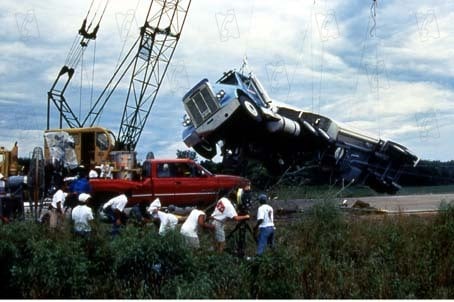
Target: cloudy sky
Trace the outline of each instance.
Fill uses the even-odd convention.
[[[394,140],[408,147],[422,159],[443,160],[454,159],[454,26],[454,2],[446,0],[376,0],[345,0],[285,0],[279,1],[193,0],[181,39],[137,147],[139,161],[149,150],[159,157],[175,157],[176,151],[187,149],[181,140],[183,108],[181,99],[185,92],[204,77],[216,81],[224,71],[240,67],[245,56],[250,68],[259,77],[273,99],[310,111],[316,112],[378,137]],[[0,145],[10,149],[17,140],[21,157],[28,157],[34,146],[43,146],[43,132],[46,127],[47,94],[66,58],[92,0],[49,0],[45,1],[29,0],[18,1],[0,0],[0,7]],[[75,113],[83,116],[106,83],[118,62],[138,34],[138,28],[143,24],[149,0],[110,0],[95,42],[90,44],[65,96]],[[122,104],[121,99],[105,108],[100,124],[116,133],[121,120]],[[104,6],[105,0],[93,0],[93,11]],[[57,127],[57,114],[54,110],[52,127]]]

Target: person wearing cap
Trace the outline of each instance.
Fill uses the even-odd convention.
[[[90,221],[94,220],[92,209],[88,205],[91,199],[91,195],[86,193],[81,193],[78,197],[79,205],[75,206],[71,214],[74,225],[74,233],[83,237],[85,237],[89,235],[91,231]]]
[[[5,217],[4,215],[3,210],[3,199],[6,195],[6,183],[4,175],[1,172],[0,174],[0,220],[4,223],[8,223],[8,219],[5,213]]]
[[[238,222],[241,221],[250,219],[250,214],[242,215],[238,215],[235,208],[230,200],[230,199],[235,200],[239,198],[236,189],[228,194],[228,191],[222,192],[221,195],[222,196],[217,202],[214,210],[210,218],[215,228],[215,248],[217,252],[223,252],[225,245],[225,233],[224,226],[227,219],[232,219]]]
[[[260,194],[258,199],[260,204],[257,214],[257,223],[254,229],[254,233],[258,232],[257,239],[257,255],[262,255],[267,245],[273,248],[274,240],[274,232],[275,228],[274,223],[274,215],[273,208],[267,204],[268,197],[264,194]]]
[[[51,229],[56,229],[58,225],[60,227],[61,227],[64,219],[63,209],[67,195],[65,191],[67,186],[65,182],[63,182],[60,189],[55,192],[52,198],[51,208],[49,221],[49,225]]]
[[[163,236],[170,230],[174,230],[178,223],[178,218],[174,215],[170,213],[166,213],[160,210],[161,206],[160,199],[156,198],[150,205],[147,210],[155,221],[159,222],[159,232],[158,230],[159,235]],[[171,213],[174,209],[174,206],[169,206],[168,209]]]
[[[79,169],[77,177],[69,186],[69,190],[71,194],[71,197],[69,198],[69,202],[68,206],[73,207],[78,204],[77,203],[78,196],[82,193],[92,194],[92,189],[87,176],[86,173],[84,166],[81,166],[77,169]]]
[[[199,229],[202,228],[210,230],[214,230],[214,225],[210,224],[211,223],[206,223],[206,213],[199,209],[193,209],[190,213],[181,227],[180,232],[183,236],[186,242],[190,247],[198,249],[200,245],[198,234]]]
[[[100,177],[99,176],[98,172],[94,169],[91,169],[89,172],[88,177],[91,179],[96,178]]]
[[[125,194],[121,194],[111,199],[102,206],[102,210],[113,220],[113,224],[112,235],[118,235],[121,225],[124,225],[126,221],[126,215],[124,212],[125,207],[128,202],[128,198]]]

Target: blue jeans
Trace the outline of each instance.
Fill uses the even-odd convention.
[[[265,249],[266,245],[268,245],[273,248],[274,242],[274,227],[272,226],[268,226],[270,227],[265,227],[259,228],[258,241],[257,251],[257,255],[262,255]]]

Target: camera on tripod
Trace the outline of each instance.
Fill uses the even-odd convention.
[[[240,187],[237,191],[236,197],[237,209],[239,215],[244,215],[249,214],[252,206],[252,193],[249,185],[243,189],[241,188]]]

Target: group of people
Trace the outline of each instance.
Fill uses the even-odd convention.
[[[218,252],[223,252],[226,242],[225,225],[228,220],[232,220],[236,222],[244,222],[250,219],[250,214],[239,215],[232,201],[238,201],[238,191],[234,190],[230,192],[224,192],[215,204],[212,214],[208,218],[206,213],[200,209],[193,209],[185,219],[179,218],[172,213],[176,207],[171,206],[167,207],[167,211],[162,210],[160,199],[156,198],[146,209],[148,217],[143,220],[151,221],[159,225],[159,235],[163,236],[170,230],[174,230],[180,221],[183,221],[180,232],[189,246],[196,248],[200,248],[199,233],[203,229],[213,232],[214,242],[214,249]],[[86,237],[92,230],[91,224],[94,218],[93,212],[90,206],[92,199],[88,179],[82,175],[68,187],[64,184],[53,195],[50,213],[49,226],[54,229],[61,225],[65,215],[65,204],[68,208],[67,198],[77,198],[78,205],[72,208],[71,215],[74,233]],[[257,212],[257,220],[254,229],[257,245],[257,255],[263,254],[267,245],[273,246],[275,228],[273,208],[267,204],[268,197],[262,193],[258,198],[260,205]],[[120,231],[121,227],[126,224],[127,217],[125,210],[128,200],[127,194],[121,194],[112,198],[102,205],[102,210],[105,215],[112,223],[112,235],[117,235]],[[66,193],[67,189],[71,193]]]
[[[224,250],[226,241],[225,230],[225,224],[228,219],[238,222],[245,221],[250,219],[250,214],[239,215],[231,201],[237,199],[237,192],[232,192],[227,196],[222,196],[216,203],[213,213],[208,218],[205,212],[199,209],[192,210],[182,226],[180,231],[189,245],[195,248],[199,248],[200,244],[198,234],[200,229],[206,229],[214,232],[215,247],[216,251],[221,252]],[[263,254],[267,245],[272,247],[274,243],[274,231],[275,229],[273,208],[267,204],[268,197],[264,194],[260,194],[259,199],[260,205],[257,214],[257,222],[254,228],[254,233],[256,234],[257,248],[257,255]]]
[[[53,230],[61,228],[65,219],[66,213],[70,213],[71,220],[73,224],[73,229],[76,234],[84,236],[88,235],[92,231],[91,223],[94,219],[92,208],[90,206],[92,199],[91,192],[91,188],[88,177],[83,169],[79,169],[77,177],[71,178],[71,182],[63,181],[59,186],[52,196],[52,200],[50,205],[48,214],[49,218],[49,227]]]
[[[76,199],[77,205],[72,208],[71,213],[71,219],[73,223],[73,227],[74,233],[83,236],[90,234],[92,228],[91,223],[94,219],[93,211],[90,205],[92,197],[88,192],[91,190],[89,186],[88,180],[81,178],[80,181],[76,181],[71,184],[69,189],[65,181],[61,186],[53,195],[49,214],[49,227],[54,230],[61,227],[65,218],[65,212],[70,208],[70,204],[75,202],[69,199]],[[70,193],[65,192],[69,190]]]

